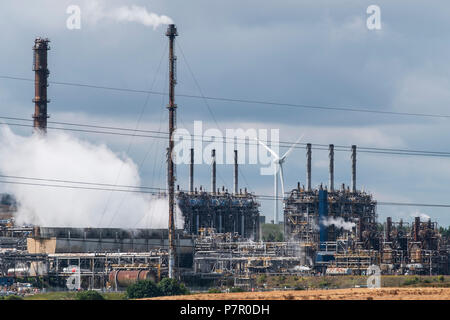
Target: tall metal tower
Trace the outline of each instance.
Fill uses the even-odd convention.
[[[47,67],[47,51],[50,50],[49,44],[50,40],[46,38],[38,38],[35,39],[35,44],[33,48],[34,53],[33,58],[33,70],[35,73],[35,96],[33,100],[35,104],[35,112],[33,116],[34,122],[34,133],[41,133],[45,134],[47,129],[47,120],[49,116],[47,114],[47,103],[50,102],[47,98],[47,92],[49,71]]]
[[[174,54],[174,44],[175,38],[178,34],[175,24],[169,24],[166,35],[169,39],[169,103],[168,107],[169,111],[169,146],[167,155],[168,167],[168,179],[169,201],[169,245],[169,278],[173,278],[176,277],[175,267],[176,265],[175,226],[174,216],[175,204],[175,197],[174,193],[175,189],[175,167],[173,159],[173,151],[174,145],[173,136],[176,126],[176,117],[175,90],[176,80],[175,71],[176,57]]]

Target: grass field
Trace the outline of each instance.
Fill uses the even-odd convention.
[[[42,293],[31,296],[29,296],[25,297],[25,300],[75,300],[76,292],[49,292],[45,293]],[[125,297],[123,292],[109,292],[101,294],[104,296],[105,300],[123,300]]]
[[[223,293],[199,294],[180,296],[175,296],[151,298],[151,300],[450,300],[450,288],[384,288],[378,289],[354,288],[352,289],[311,290],[296,291],[292,290],[288,291],[247,292],[233,293]]]
[[[367,277],[363,276],[330,276],[310,277],[288,276],[268,276],[263,275],[256,277],[255,282],[257,287],[274,288],[289,288],[297,290],[316,289],[334,289],[353,288],[359,285],[366,285]],[[450,276],[395,276],[387,275],[381,277],[381,287],[450,287]]]
[[[311,277],[287,276],[268,276],[262,275],[255,278],[256,287],[261,288],[265,288],[271,292],[251,293],[243,292],[234,297],[234,293],[229,294],[217,293],[212,294],[203,293],[184,296],[184,299],[249,299],[255,294],[262,295],[262,300],[267,295],[276,294],[271,298],[276,299],[286,299],[292,296],[296,299],[307,299],[317,297],[321,299],[325,296],[336,297],[345,296],[349,299],[363,299],[370,297],[371,291],[357,291],[361,289],[354,290],[355,286],[365,285],[367,277],[361,276],[333,276]],[[388,290],[393,288],[400,289],[404,294],[405,298],[412,299],[436,296],[436,291],[432,291],[433,289],[444,288],[450,288],[450,276],[382,276],[381,281],[382,289],[387,291],[377,291],[386,293],[385,298],[395,298],[395,294]],[[47,292],[25,297],[26,300],[76,300],[76,292],[57,291],[59,292]],[[125,299],[125,292],[108,292],[102,294],[106,300],[120,300]],[[445,297],[450,296],[450,291],[442,291]],[[403,289],[411,289],[412,291],[403,291]],[[374,300],[381,296],[373,296]],[[306,296],[300,292],[307,292]],[[277,289],[282,291],[275,293]],[[344,291],[347,289],[353,289],[349,291]],[[413,290],[420,288],[420,291]]]

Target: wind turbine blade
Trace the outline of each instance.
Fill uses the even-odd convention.
[[[282,199],[284,199],[284,182],[283,167],[281,163],[279,165],[279,171],[281,186],[282,195]]]
[[[279,157],[275,152],[262,142],[259,139],[255,138],[256,141],[260,144],[273,155],[276,160],[280,159],[279,158]]]
[[[275,167],[274,176],[274,221],[273,219],[275,225],[276,224],[278,223],[278,190],[277,169],[277,165],[278,164],[274,163]]]
[[[302,138],[303,138],[304,134],[302,134],[298,140],[297,138],[297,140],[289,149],[281,158],[281,160],[283,160],[291,153],[295,146],[299,143]]]

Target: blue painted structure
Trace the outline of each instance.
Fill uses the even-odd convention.
[[[325,190],[319,190],[319,201],[318,205],[319,217],[319,236],[320,242],[323,242],[328,241],[328,228],[324,225],[323,225],[322,221],[327,219],[328,215],[328,198],[327,191]]]

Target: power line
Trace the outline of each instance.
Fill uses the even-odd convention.
[[[128,144],[127,149],[125,153],[128,154],[134,141],[135,135],[138,129],[144,114],[149,102],[150,94],[147,94],[143,105],[134,129],[133,134]],[[166,46],[160,59],[159,64],[155,73],[153,81],[151,85],[150,90],[152,90],[156,82],[157,76],[159,72],[166,50]],[[104,215],[109,205],[109,201],[113,193],[111,192],[106,202],[105,207],[101,216],[99,224],[101,223]],[[123,161],[117,174],[115,184],[117,184],[125,163]],[[121,207],[126,196],[125,194],[116,210],[116,214]],[[115,213],[111,219],[110,225],[112,223],[116,215]]]
[[[65,180],[59,179],[38,178],[34,177],[14,176],[8,175],[4,175],[0,174],[1,179],[2,178],[19,179],[23,180],[44,181],[48,182],[69,183],[73,184],[90,185],[96,186],[111,187],[119,187],[126,188],[139,189],[160,190],[160,188],[141,186],[124,185],[116,184],[99,183],[82,181]]]
[[[140,190],[127,190],[123,189],[105,188],[90,187],[76,186],[61,185],[49,184],[36,183],[26,182],[10,181],[0,180],[0,183],[11,184],[25,185],[34,186],[48,187],[61,188],[77,189],[88,190],[109,191],[126,192],[137,193],[154,194],[158,194],[155,192],[146,191]]]
[[[64,188],[73,189],[105,191],[127,192],[136,193],[157,195],[159,194],[155,191],[164,192],[168,189],[145,186],[138,188],[145,189],[154,190],[156,191],[120,189],[114,188],[93,187],[79,186],[55,184],[38,183],[14,181],[10,181],[0,180],[0,183],[24,185],[44,187]],[[380,201],[376,201],[377,205],[392,206],[402,206],[425,207],[431,207],[450,208],[450,204],[424,203],[395,202]],[[62,183],[85,184],[99,185],[108,186],[108,184],[74,181],[53,179],[35,178],[25,177],[7,176],[1,175],[1,177],[45,181],[53,182],[57,181]],[[251,194],[256,198],[262,200],[283,200],[284,198],[280,196],[276,197],[272,195]],[[116,185],[119,187],[130,187],[134,188],[137,186],[128,186]]]
[[[441,204],[413,203],[394,202],[377,202],[378,205],[395,206],[406,206],[425,207],[435,207],[450,208],[450,204]]]
[[[358,146],[358,152],[374,154],[388,154],[395,155],[418,156],[443,157],[450,157],[450,152],[444,151],[417,150],[407,149],[400,149],[382,148]],[[155,130],[135,130],[139,132],[147,132],[156,134],[158,135],[151,135],[131,133],[93,130],[80,129],[76,128],[68,128],[52,127],[48,126],[47,129],[69,131],[87,133],[104,134],[124,136],[128,136],[145,138],[166,139],[167,132]],[[221,139],[223,143],[234,143],[237,145],[257,146],[258,144],[249,139],[220,137],[211,136],[215,138]],[[134,129],[124,128],[77,124],[69,124],[75,126],[98,128],[103,128],[134,131]],[[346,152],[350,151],[351,146],[335,145],[335,151],[339,151]],[[313,150],[328,150],[328,145],[322,144],[313,144]],[[277,146],[284,147],[289,147],[294,143],[289,141],[280,141]],[[197,135],[191,135],[193,141],[212,142],[203,136],[196,140]],[[34,127],[31,125],[4,122],[5,125],[25,127]],[[305,143],[298,143],[298,145],[294,146],[294,149],[304,149]],[[22,120],[29,121],[28,119],[5,117],[0,117],[0,119],[4,119],[9,118],[17,120]]]
[[[204,103],[206,106],[211,116],[217,127],[217,128],[221,128],[220,127],[212,110],[208,102],[208,100],[206,100],[202,90],[199,83],[196,78],[191,68],[183,51],[179,42],[177,42],[177,45],[182,55],[183,59],[194,82],[197,87],[198,90],[203,99]],[[246,179],[246,178],[241,169],[241,168],[238,167],[238,169],[245,182],[249,188],[250,188],[249,184]],[[218,175],[224,185],[226,185],[226,183],[222,176],[221,176],[219,172]]]
[[[437,118],[450,118],[450,115],[444,114],[419,113],[387,111],[364,108],[358,108],[354,106],[324,106],[304,104],[287,103],[271,101],[247,99],[230,98],[185,94],[177,94],[178,97],[212,100],[226,102],[254,104],[283,107],[295,108],[312,109],[316,110],[353,112],[400,116],[418,117]],[[115,87],[95,85],[81,83],[54,81],[47,81],[51,84],[99,89],[123,92],[142,93],[157,95],[166,95],[169,93],[150,90],[145,90],[121,88]],[[34,82],[34,79],[12,76],[0,75],[0,79],[5,79],[14,80]]]

